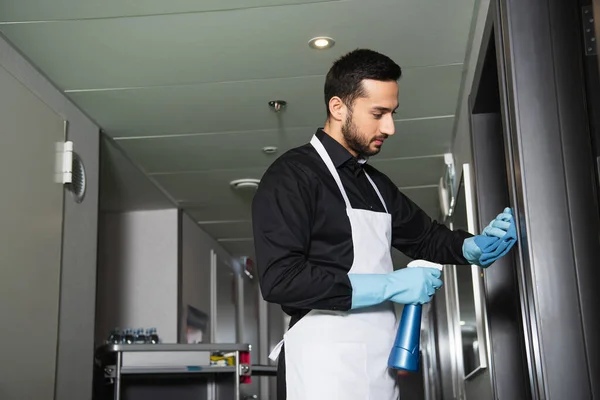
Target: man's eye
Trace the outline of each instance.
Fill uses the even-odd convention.
[[[382,116],[382,114],[373,114],[374,118],[376,119],[380,119]]]

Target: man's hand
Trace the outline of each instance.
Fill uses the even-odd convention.
[[[481,235],[476,236],[466,239],[463,244],[463,254],[469,263],[483,267],[487,267],[504,255],[513,247],[517,240],[514,219],[511,208],[505,208],[503,213],[499,214],[483,231]]]
[[[443,283],[440,279],[441,271],[435,268],[420,267],[418,268],[405,268],[386,274],[348,274],[353,288],[352,301],[352,309],[361,308],[376,305],[388,300],[394,302],[402,304],[423,304],[429,302],[437,289],[441,287]]]

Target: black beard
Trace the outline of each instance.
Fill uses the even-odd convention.
[[[342,133],[347,145],[355,152],[361,157],[368,157],[373,156],[379,153],[381,149],[376,149],[374,150],[370,149],[370,141],[362,136],[361,136],[356,127],[353,123],[352,118],[352,114],[350,111],[342,128]]]

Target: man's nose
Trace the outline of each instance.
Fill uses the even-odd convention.
[[[395,131],[395,125],[392,114],[391,113],[385,116],[385,117],[382,121],[380,128],[381,133],[389,136],[394,135]]]

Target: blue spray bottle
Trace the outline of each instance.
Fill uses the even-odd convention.
[[[420,354],[419,350],[420,342],[420,334],[422,310],[422,305],[410,304],[405,304],[396,337],[396,338],[388,360],[388,367],[393,369],[411,371],[418,371]],[[407,267],[425,267],[436,268],[442,271],[442,265],[422,260],[414,260],[407,265]]]

